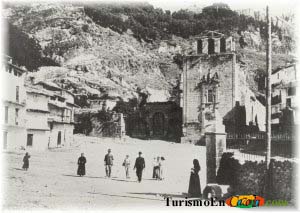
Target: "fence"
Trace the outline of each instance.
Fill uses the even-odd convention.
[[[239,150],[241,153],[265,156],[267,147],[266,136],[265,132],[258,132],[256,133],[228,133],[226,139],[227,145],[227,149]],[[286,158],[290,158],[294,156],[293,150],[295,142],[295,136],[291,134],[287,133],[273,133],[271,136],[271,156],[273,157],[278,156]]]

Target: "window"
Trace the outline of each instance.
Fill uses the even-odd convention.
[[[296,88],[295,87],[291,87],[289,88],[288,89],[288,96],[295,96],[296,94]]]
[[[8,106],[5,106],[5,122],[7,125],[8,121]]]
[[[32,146],[33,144],[33,134],[27,134],[27,146]]]
[[[280,75],[281,74],[277,73],[277,79],[279,79]]]
[[[20,103],[19,102],[19,86],[16,86],[16,102]]]
[[[53,122],[52,122],[48,124],[50,125],[49,126],[50,130],[54,129],[53,128]]]
[[[207,102],[211,103],[214,102],[213,90],[212,92],[212,90],[208,90],[207,95]]]
[[[16,108],[15,111],[15,124],[18,125],[19,109]]]
[[[291,107],[291,98],[287,98],[286,101],[286,106]]]

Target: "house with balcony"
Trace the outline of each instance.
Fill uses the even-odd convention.
[[[27,140],[26,145],[27,149],[44,150],[48,148],[50,140],[50,128],[48,123],[48,119],[50,112],[48,107],[48,103],[51,96],[52,95],[45,90],[37,87],[31,84],[25,85],[27,97],[26,106],[26,120]]]
[[[26,146],[26,137],[25,116],[26,94],[24,86],[24,78],[26,71],[14,64],[12,58],[8,56],[3,56],[3,62],[1,65],[1,79],[5,79],[5,81],[2,81],[2,92],[1,103],[3,111],[3,119],[1,123],[3,147],[4,150],[18,149],[22,148]]]
[[[50,130],[49,137],[48,148],[52,148],[65,146],[69,146],[73,141],[74,119],[74,114],[75,108],[79,108],[74,102],[74,95],[70,92],[61,88],[53,82],[42,81],[35,84],[37,86],[47,91],[50,95],[48,102],[48,108],[49,112],[48,119],[48,125]]]
[[[272,88],[272,96],[271,103],[272,105],[271,110],[272,126],[272,130],[277,131],[286,132],[290,132],[295,126],[299,124],[298,117],[298,108],[296,105],[297,98],[299,94],[299,89],[298,82],[299,77],[297,75],[296,66],[295,64],[291,64],[284,67],[281,67],[273,71],[271,76]]]

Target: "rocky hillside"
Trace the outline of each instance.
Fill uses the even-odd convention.
[[[264,23],[251,17],[242,16],[232,11],[227,6],[216,10],[214,6],[203,8],[202,13],[197,13],[185,10],[173,12],[154,9],[150,4],[100,4],[94,5],[30,3],[32,4],[6,5],[2,13],[8,24],[9,47],[7,53],[14,57],[19,64],[26,67],[31,71],[38,71],[31,74],[39,81],[41,80],[56,83],[77,94],[85,94],[95,97],[120,97],[125,101],[137,97],[142,93],[147,95],[149,101],[162,101],[171,100],[180,72],[181,54],[192,54],[192,36],[199,34],[204,30],[219,30],[224,33],[233,35],[236,42],[238,60],[244,69],[252,89],[257,90],[255,81],[265,68],[265,61]],[[292,62],[293,58],[288,55],[292,50],[293,39],[290,34],[278,34],[282,32],[278,26],[274,25],[273,30],[274,68]]]
[[[9,23],[19,28],[24,32],[37,40],[41,48],[41,55],[57,63],[60,67],[39,67],[35,75],[38,80],[49,80],[58,83],[62,80],[71,84],[75,88],[79,87],[85,89],[88,94],[106,95],[112,93],[125,99],[136,97],[136,89],[139,88],[150,96],[153,90],[169,91],[171,86],[160,70],[160,58],[156,51],[151,50],[151,45],[144,42],[140,42],[128,33],[120,34],[108,28],[101,27],[93,22],[85,13],[82,7],[63,4],[33,4],[28,6],[23,5],[13,6],[5,10],[5,15]],[[166,91],[166,97],[160,97],[161,100],[167,100],[168,95]]]

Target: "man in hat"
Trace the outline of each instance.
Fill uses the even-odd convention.
[[[139,157],[137,157],[135,162],[134,169],[136,169],[136,174],[138,178],[138,182],[140,183],[142,179],[142,174],[143,170],[145,167],[145,161],[143,157],[141,157],[142,153],[143,152],[139,152]]]
[[[104,161],[105,165],[106,177],[111,177],[111,170],[113,165],[113,161],[114,159],[112,154],[111,153],[111,149],[108,149],[108,153],[105,156]]]

